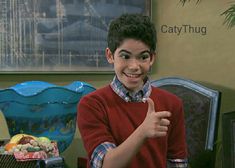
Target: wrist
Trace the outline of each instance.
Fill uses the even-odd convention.
[[[138,128],[137,126],[136,133],[139,139],[143,140],[143,141],[147,138],[146,131],[143,126],[142,123]]]

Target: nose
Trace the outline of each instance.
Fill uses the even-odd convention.
[[[129,69],[134,70],[139,69],[140,64],[138,60],[134,58],[132,59],[130,59],[129,62],[129,67],[128,65]]]

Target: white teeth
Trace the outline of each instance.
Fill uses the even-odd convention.
[[[139,75],[135,74],[127,74],[128,77],[133,78],[139,77]]]

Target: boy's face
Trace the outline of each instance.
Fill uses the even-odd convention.
[[[154,61],[155,57],[153,53],[151,53],[149,47],[141,41],[132,39],[127,39],[123,41],[123,42],[116,50],[114,54],[112,54],[108,47],[106,50],[106,56],[109,63],[114,64],[114,69],[117,76],[119,80],[128,90],[133,91],[137,91],[141,89],[144,83],[143,79],[144,80],[148,72]]]

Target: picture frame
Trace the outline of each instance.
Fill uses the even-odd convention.
[[[99,0],[95,1],[89,0],[53,0],[49,1],[39,0],[27,0],[23,1],[3,0],[0,10],[0,73],[101,73],[113,72],[113,68],[106,60],[105,56],[106,40],[108,26],[111,20],[124,13],[142,13],[151,17],[151,0],[131,0],[127,1],[121,0]]]
[[[232,112],[223,113],[222,118],[222,140],[223,158],[223,168],[235,168],[235,111],[230,111]]]

